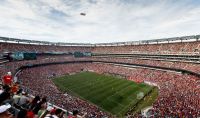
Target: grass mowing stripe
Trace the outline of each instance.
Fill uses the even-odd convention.
[[[119,94],[125,91],[131,87],[135,88],[139,88],[136,86],[130,86],[132,85],[129,86],[125,88],[119,92],[117,92],[111,96],[107,98],[110,102],[110,100],[114,101],[113,100],[118,102],[119,103],[123,104],[124,108],[119,109],[117,108],[113,108],[116,114],[120,114],[121,112],[120,111],[126,107],[128,105],[129,105],[130,102],[134,100],[133,98],[132,100],[128,102],[124,102],[128,99],[125,95],[120,94],[122,95]],[[136,92],[138,91],[132,91],[131,93],[136,95]]]
[[[111,83],[105,83],[105,84],[103,84],[104,86],[101,86],[101,87],[95,87],[95,89],[99,89],[99,91],[95,91],[90,93],[92,93],[92,95],[95,95],[95,93],[97,93],[98,92],[99,93],[99,92],[104,92],[106,89],[110,89],[111,91],[114,91],[115,88],[113,88],[117,86],[120,87],[120,86],[127,86],[123,84],[127,84],[128,85],[127,83],[121,83],[121,85],[120,85],[120,82],[119,81],[116,81]],[[117,85],[120,85],[120,86]],[[94,94],[93,93],[94,93]]]
[[[87,85],[89,83],[97,83],[98,81],[96,79],[96,82],[94,78],[87,79],[89,78],[82,78],[82,79],[81,83],[80,81],[76,81],[78,85],[79,83],[83,84],[83,83]],[[111,79],[100,78],[97,77],[97,79],[100,79],[98,80],[102,79],[101,82],[102,83],[104,83],[104,81],[109,81],[113,82],[115,80]],[[69,88],[74,88],[70,86],[69,86]],[[77,84],[73,85],[76,86],[76,85]],[[76,87],[79,88],[79,86]],[[87,80],[88,80],[88,81],[87,82]],[[103,81],[102,82],[102,80],[103,80]]]
[[[108,98],[109,99],[113,99],[119,102],[120,102],[128,104],[130,102],[127,103],[127,100],[133,101],[129,99],[131,98],[126,97],[128,96],[132,96],[132,99],[136,99],[135,98],[133,98],[137,96],[135,95],[137,91],[136,88],[139,88],[136,86],[130,86],[132,85],[128,86],[127,87],[123,89],[118,92],[117,92]],[[131,87],[133,88],[130,88]]]
[[[114,83],[116,81],[113,80],[108,83],[104,82],[100,83],[96,84],[98,83],[93,83],[94,84],[90,85],[91,83],[90,82],[86,83],[87,85],[89,83],[89,86],[86,85],[83,89],[83,87],[76,86],[78,87],[73,90],[78,91],[75,89],[82,90],[87,90],[88,93],[88,87],[90,87],[90,90],[101,87],[102,86],[106,84]],[[93,86],[92,87],[92,85],[93,85]]]
[[[92,90],[96,90],[92,88],[94,87],[92,86],[91,85],[87,85],[83,87],[78,87],[75,89],[71,88],[75,91],[79,91],[77,92],[81,93],[85,94],[83,93],[88,93],[89,91],[89,94]],[[92,85],[97,85],[98,88],[99,87],[100,89],[101,85],[99,84],[94,84]],[[112,81],[109,83],[114,83],[116,81]],[[94,86],[95,88],[96,86]],[[102,84],[103,86],[103,83]]]
[[[109,98],[110,93],[112,95],[115,91],[123,88],[124,87],[128,86],[130,83],[120,83],[118,80],[118,83],[110,85],[107,87],[105,87],[99,91],[98,92],[98,93],[97,92],[94,96],[99,98],[97,99],[102,99],[105,97],[103,96],[108,96]],[[103,92],[102,94],[98,94],[99,93],[100,93]],[[109,91],[107,90],[110,89]]]
[[[141,100],[136,98],[134,101],[130,102],[130,104],[125,107],[125,108],[121,110],[121,114],[125,114],[128,109],[132,106],[136,106],[134,105],[141,101]],[[147,93],[153,89],[153,87],[151,87],[151,89],[147,91]],[[143,89],[143,88],[142,87],[142,89]]]
[[[109,95],[114,93],[114,90],[111,89],[112,86],[116,86],[120,88],[121,86],[121,88],[127,85],[128,84],[124,84],[120,86],[118,85],[120,85],[119,81],[118,83],[108,86],[103,87],[97,90],[88,96],[91,96],[91,100],[96,103],[99,103],[104,99],[109,96]]]

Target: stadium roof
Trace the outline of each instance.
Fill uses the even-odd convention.
[[[0,42],[9,42],[13,43],[28,44],[44,45],[48,45],[63,46],[91,46],[89,47],[94,46],[115,46],[132,45],[149,44],[155,44],[164,43],[179,42],[190,41],[188,42],[193,41],[198,41],[200,39],[200,35],[193,35],[189,36],[176,37],[168,38],[159,39],[147,40],[137,41],[125,42],[121,42],[105,43],[98,43],[94,44],[88,43],[72,43],[56,42],[40,41],[30,40],[22,39],[10,38],[4,37],[0,37]]]

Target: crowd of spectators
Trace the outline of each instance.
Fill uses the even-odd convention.
[[[131,81],[140,82],[148,81],[156,84],[159,88],[159,95],[156,101],[153,105],[151,112],[154,116],[159,117],[200,117],[200,81],[197,77],[190,75],[164,71],[141,68],[135,68],[123,67],[119,65],[96,63],[85,63],[79,64],[72,64],[54,65],[41,67],[29,68],[24,70],[19,73],[18,78],[20,82],[20,86],[25,92],[13,90],[11,92],[11,87],[17,88],[18,84],[9,85],[10,87],[3,86],[0,92],[2,94],[10,97],[0,101],[0,116],[6,112],[7,116],[7,108],[5,112],[1,112],[1,107],[3,108],[18,107],[14,110],[19,112],[14,112],[11,110],[12,115],[17,117],[18,113],[22,115],[30,113],[30,110],[34,112],[33,114],[37,114],[28,103],[32,103],[32,99],[27,93],[37,96],[44,97],[49,102],[67,110],[76,112],[79,111],[78,115],[82,115],[86,114],[86,117],[110,117],[110,114],[101,111],[98,107],[67,93],[63,93],[55,86],[51,80],[52,77],[62,76],[66,74],[77,73],[86,70],[93,71],[97,73],[107,73],[120,75]],[[183,43],[157,44],[147,45],[108,47],[97,47],[93,48],[85,47],[74,47],[39,45],[4,43],[0,43],[0,53],[7,52],[23,51],[30,52],[37,52],[41,53],[46,52],[71,52],[78,51],[100,53],[137,53],[160,54],[197,54],[199,50],[200,42],[185,42]],[[199,64],[186,63],[180,62],[175,62],[152,60],[145,60],[134,58],[130,59],[116,58],[96,58],[92,57],[80,58],[75,58],[72,56],[61,55],[59,56],[39,56],[36,60],[14,61],[0,65],[0,77],[2,78],[9,71],[13,73],[20,67],[26,65],[40,64],[47,63],[69,61],[89,60],[102,61],[120,62],[140,64],[173,68],[184,69],[199,73]],[[141,114],[134,114],[128,113],[127,117],[141,117]],[[46,111],[45,105],[41,105],[40,111]],[[26,108],[26,110],[21,112],[21,107]],[[20,98],[18,103],[14,98]],[[28,101],[25,100],[28,95]],[[4,103],[10,103],[10,106]],[[40,103],[43,101],[39,99]]]
[[[122,46],[92,47],[85,47],[69,46],[65,46],[43,45],[24,44],[8,43],[0,43],[0,54],[4,53],[5,52],[18,52],[22,51],[29,52],[35,52],[40,53],[49,52],[47,53],[54,52],[65,52],[65,53],[78,51],[83,52],[102,53],[106,54],[107,53],[130,53],[135,54],[133,53],[144,54],[142,53],[146,52],[149,54],[159,52],[156,54],[165,54],[166,50],[170,50],[169,54],[173,54],[175,53],[180,54],[184,53],[187,54],[192,54],[192,53],[196,54],[196,49],[198,53],[200,47],[200,43],[197,41],[193,42],[172,43],[160,44],[138,45]],[[193,63],[186,63],[181,61],[177,61],[173,62],[174,61],[154,60],[151,59],[145,60],[137,58],[117,58],[113,57],[109,58],[93,58],[95,57],[89,58],[91,57],[83,58],[79,59],[64,55],[60,55],[58,56],[37,56],[38,60],[34,60],[15,62],[8,63],[8,65],[5,64],[6,69],[4,68],[4,70],[8,71],[5,69],[11,70],[11,71],[19,65],[25,65],[39,63],[54,62],[72,60],[102,60],[118,62],[123,62],[139,64],[144,64],[149,65],[166,67],[182,69],[191,70],[191,71],[199,73],[199,64]],[[3,68],[3,67],[0,67],[0,70]],[[1,72],[0,73],[4,71],[0,71]]]
[[[85,114],[82,116],[78,116],[79,111],[76,109],[71,113],[58,107],[48,103],[49,98],[44,95],[45,94],[40,95],[32,96],[32,94],[28,92],[26,88],[18,82],[14,82],[10,72],[8,72],[8,75],[5,75],[1,82],[0,89],[0,118],[79,118],[84,118],[86,114]],[[7,81],[8,77],[10,81],[9,82]]]
[[[52,52],[66,52],[64,53],[71,52],[79,51],[82,52],[87,52],[91,51],[92,48],[90,47],[85,47],[75,46],[77,47],[71,46],[62,46],[48,45],[44,45],[30,44],[26,44],[10,43],[6,43],[0,42],[0,53],[9,52],[35,52],[40,53],[49,52],[47,53]]]
[[[172,43],[154,44],[146,44],[136,45],[118,46],[105,46],[95,47],[92,51],[95,53],[127,53],[144,54],[187,54],[192,55],[199,54],[199,45],[200,45],[199,41],[194,41],[196,42],[180,42]]]
[[[180,61],[174,61],[156,60],[148,59],[132,58],[134,57],[130,58],[124,58],[108,57],[92,57],[91,60],[98,61],[102,61],[119,62],[125,63],[136,64],[140,64],[153,66],[166,67],[170,68],[183,69],[198,73],[200,73],[199,67],[200,69],[200,64],[196,63],[192,63],[188,62],[188,63]]]
[[[153,103],[153,107],[154,115],[158,117],[167,117],[165,116],[172,117],[199,117],[200,115],[200,87],[199,78],[191,75],[182,74],[178,73],[161,71],[160,70],[158,71],[146,69],[129,69],[126,67],[122,67],[118,66],[118,67],[112,65],[98,64],[94,65],[94,64],[88,68],[91,69],[95,71],[96,72],[103,73],[105,73],[103,72],[120,74],[126,76],[127,79],[138,82],[138,78],[141,81],[146,81],[157,84],[159,88],[159,94],[158,98],[154,104]]]
[[[35,95],[45,95],[49,98],[50,102],[68,110],[78,109],[82,116],[86,111],[88,116],[107,116],[109,115],[101,111],[95,106],[91,105],[88,103],[80,99],[75,97],[68,94],[61,93],[57,88],[52,82],[50,78],[54,76],[61,76],[65,74],[75,73],[80,72],[84,70],[93,71],[97,73],[103,74],[104,73],[117,74],[122,76],[129,80],[133,81],[138,82],[146,81],[154,83],[159,86],[159,95],[156,101],[153,105],[153,109],[152,110],[154,115],[158,117],[170,116],[173,117],[196,117],[200,115],[200,91],[199,78],[191,75],[182,74],[173,72],[169,72],[158,70],[154,70],[138,68],[133,68],[131,69],[127,67],[118,66],[110,64],[91,63],[83,64],[76,64],[54,65],[27,69],[23,71],[19,74],[19,78],[20,78],[24,86],[28,87],[30,92]],[[127,115],[131,117],[131,113]],[[53,94],[55,96],[50,96]],[[40,86],[43,85],[43,88]],[[140,115],[137,116],[140,117]]]
[[[39,56],[38,55],[37,60],[31,60],[15,61],[11,61],[11,62],[0,65],[0,77],[2,77],[2,75],[9,71],[11,71],[13,74],[16,70],[16,69],[22,66],[30,66],[34,64],[52,63],[57,62],[71,61],[75,61],[88,60],[88,58],[75,58],[72,56],[65,55],[61,55],[59,56]]]
[[[137,53],[142,54],[140,53],[147,54],[193,54],[199,54],[199,48],[200,44],[199,41],[196,41],[192,42],[177,42],[173,43],[153,44],[146,44],[136,45],[116,46],[103,46],[91,47],[71,46],[63,46],[47,45],[27,44],[7,43],[0,42],[0,53],[7,52],[15,52],[19,51],[32,52],[36,52],[40,53],[47,52],[72,52],[77,51],[84,52],[103,53]]]
[[[80,64],[68,64],[66,65],[55,65],[43,67],[39,67],[27,69],[21,72],[18,77],[21,81],[23,86],[27,88],[30,93],[34,95],[44,95],[48,98],[50,103],[55,104],[62,108],[72,111],[75,109],[79,110],[80,111],[80,115],[85,115],[83,114],[87,113],[87,117],[105,117],[110,115],[102,111],[97,107],[88,103],[88,102],[82,100],[67,93],[63,93],[59,91],[59,90],[53,83],[51,79],[53,77],[57,76],[61,76],[65,74],[76,73],[77,73],[83,70],[84,65]],[[29,75],[34,75],[37,74],[37,76],[31,76]]]

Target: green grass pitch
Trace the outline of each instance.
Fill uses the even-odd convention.
[[[124,116],[125,113],[132,107],[141,100],[137,99],[137,94],[140,92],[144,92],[144,95],[145,94],[152,90],[154,87],[142,83],[140,84],[134,83],[133,81],[129,81],[121,78],[109,75],[103,75],[90,72],[83,72],[72,75],[69,75],[57,78],[54,78],[53,81],[63,92],[67,92],[82,99],[86,100],[91,103],[95,104],[103,110],[108,112],[114,115],[120,116]],[[144,102],[139,103],[139,105],[136,110],[141,109],[147,106],[152,104],[156,98],[157,94],[157,91],[155,91],[153,97],[148,98],[142,101]]]

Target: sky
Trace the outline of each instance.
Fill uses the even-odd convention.
[[[0,36],[17,38],[22,39],[46,41],[56,42],[79,43],[99,43],[120,42],[131,41],[146,40],[181,36],[194,35],[200,34],[200,0],[0,0]],[[80,13],[86,13],[86,16],[80,15]]]

